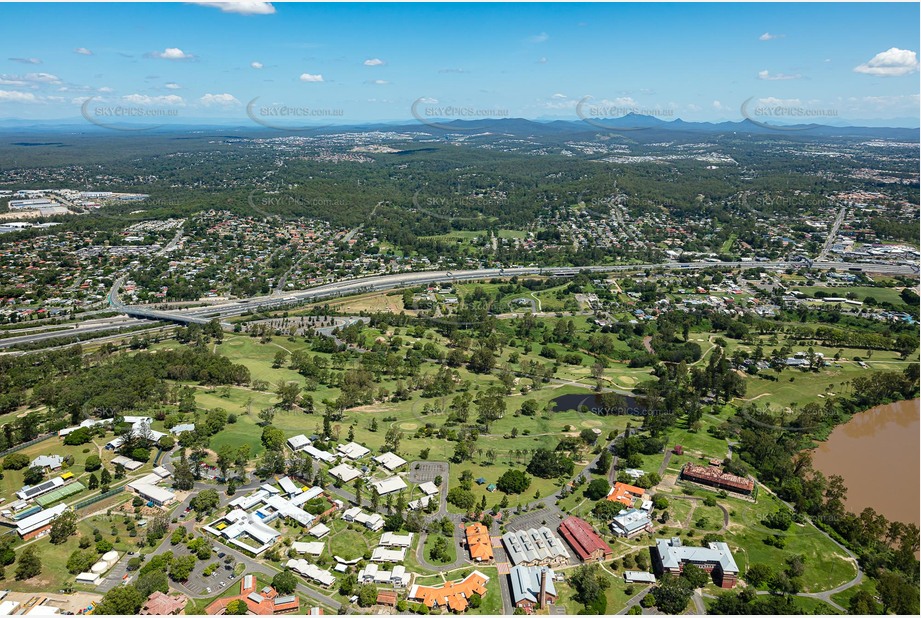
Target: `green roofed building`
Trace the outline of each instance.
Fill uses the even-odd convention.
[[[35,502],[41,506],[46,507],[59,501],[69,497],[85,490],[87,488],[80,482],[73,482],[41,496],[35,498]]]

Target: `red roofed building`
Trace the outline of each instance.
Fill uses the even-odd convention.
[[[175,615],[180,613],[185,607],[188,601],[184,595],[179,595],[174,597],[157,590],[152,593],[145,602],[140,611],[140,615]]]
[[[694,482],[747,495],[751,494],[754,488],[754,482],[750,479],[725,472],[717,466],[702,466],[688,463],[682,469],[681,476]]]
[[[558,530],[562,536],[584,562],[600,561],[611,557],[613,550],[594,530],[586,521],[574,516],[571,516],[561,522]]]
[[[299,598],[295,595],[280,596],[276,590],[270,586],[266,586],[259,591],[255,590],[257,586],[255,575],[245,575],[240,581],[240,594],[233,596],[218,599],[205,608],[205,613],[209,615],[222,615],[226,613],[227,605],[236,600],[244,600],[250,613],[258,615],[265,615],[297,613],[299,609]]]

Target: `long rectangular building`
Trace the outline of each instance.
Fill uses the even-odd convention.
[[[38,512],[17,522],[17,531],[22,539],[27,540],[41,535],[50,529],[52,522],[59,516],[69,508],[66,504],[62,503],[52,507]]]
[[[725,472],[717,466],[704,466],[688,463],[682,469],[681,476],[694,482],[747,495],[751,494],[754,488],[754,482],[750,479]]]
[[[570,554],[563,544],[548,527],[542,527],[538,529],[531,529],[509,532],[501,538],[510,562],[514,565],[536,566],[540,565],[549,566],[555,566],[567,564],[570,558]]]
[[[599,561],[609,558],[613,553],[612,549],[595,531],[586,521],[574,516],[570,516],[561,522],[559,529],[560,534],[573,549],[583,562]]]

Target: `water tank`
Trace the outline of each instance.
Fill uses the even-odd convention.
[[[102,560],[108,563],[114,563],[118,557],[118,553],[115,551],[109,551],[102,556]]]
[[[108,564],[105,560],[101,560],[95,564],[91,568],[91,572],[97,574],[101,574],[108,570]]]

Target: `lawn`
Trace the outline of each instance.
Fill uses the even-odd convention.
[[[503,611],[498,571],[493,567],[476,567],[478,571],[490,578],[486,586],[487,593],[482,597],[480,608],[470,610],[466,613],[474,615],[501,615]],[[451,579],[458,579],[466,576],[467,572],[467,571],[454,572],[450,575]]]
[[[436,565],[452,564],[456,559],[457,554],[453,536],[449,537],[445,537],[439,534],[428,534],[426,537],[423,557],[429,562]],[[430,555],[430,551],[434,544],[437,538],[444,538],[447,542],[447,560],[433,560]]]
[[[328,524],[332,530],[327,540],[328,544],[328,551],[330,556],[338,556],[347,561],[362,557],[376,547],[381,534],[368,531],[358,524],[353,524],[337,519]]]
[[[634,584],[628,584],[620,577],[616,577],[605,571],[606,576],[610,584],[605,593],[607,602],[606,615],[611,615],[615,614],[625,607],[628,600],[642,590],[642,586]],[[558,595],[557,606],[565,607],[567,615],[576,615],[584,610],[584,606],[573,598],[575,593],[572,587],[567,582],[554,582]]]

